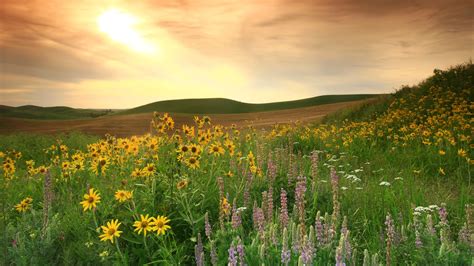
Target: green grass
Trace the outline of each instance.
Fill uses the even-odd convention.
[[[80,119],[93,118],[109,114],[113,111],[110,110],[81,109],[60,106],[54,107],[42,107],[30,105],[15,107],[0,105],[0,117],[8,117],[28,119],[58,120],[75,119]]]
[[[145,105],[116,113],[117,115],[126,114],[148,113],[156,111],[159,112],[180,113],[197,114],[219,114],[242,113],[261,112],[291,109],[314,106],[335,103],[362,100],[377,96],[376,94],[356,94],[352,95],[328,95],[298,100],[281,102],[257,104],[246,103],[223,98],[193,99],[188,99],[161,101]]]
[[[209,144],[202,144],[203,153],[199,156],[200,168],[193,170],[177,160],[177,146],[198,142],[197,137],[184,137],[181,142],[166,134],[156,136],[157,150],[147,145],[151,137],[131,138],[125,141],[130,146],[132,142],[139,146],[136,154],[123,150],[123,139],[108,138],[101,140],[85,135],[43,136],[16,135],[0,140],[0,151],[13,158],[11,149],[22,152],[23,157],[15,162],[17,170],[13,177],[3,178],[0,190],[0,228],[6,228],[0,238],[4,265],[89,264],[127,264],[194,265],[195,246],[200,233],[203,243],[206,265],[210,265],[212,248],[217,251],[218,265],[227,265],[230,246],[243,242],[246,265],[279,265],[286,231],[292,265],[297,265],[301,254],[297,244],[304,240],[301,231],[316,244],[313,265],[335,265],[337,249],[344,245],[343,217],[347,217],[352,255],[344,257],[345,265],[387,265],[387,256],[393,265],[473,265],[471,244],[460,239],[460,232],[469,216],[464,206],[474,203],[471,171],[473,154],[471,130],[472,126],[472,64],[465,64],[437,74],[418,86],[405,87],[394,94],[377,99],[375,104],[358,109],[342,112],[327,119],[325,124],[277,127],[274,134],[250,128],[238,134],[232,130],[227,131],[237,147],[233,156],[227,151],[221,156],[208,154],[210,144],[224,141],[224,136],[213,135]],[[171,228],[163,237],[152,233],[145,237],[134,232],[133,224],[140,214],[165,215],[170,219]],[[112,219],[117,219],[122,223],[119,230],[123,231],[117,244],[99,241],[100,227]],[[237,207],[247,207],[240,211],[242,225],[232,228],[232,215],[220,215],[221,195]],[[313,229],[318,211],[329,216],[322,222],[335,230],[332,236],[325,235],[327,242],[318,242]],[[264,200],[264,193],[272,190],[272,216],[267,215],[260,233],[252,212],[254,208],[268,208],[268,198]],[[101,200],[95,211],[83,211],[80,204],[88,188],[94,188],[100,192]],[[49,186],[43,174],[28,174],[25,161],[34,158],[37,167],[42,164],[49,167],[53,181]],[[73,173],[61,168],[61,163],[69,161],[80,150],[84,155],[84,169]],[[288,193],[289,226],[284,230],[281,221],[281,188]],[[304,210],[301,214],[296,205],[298,176],[305,176]],[[417,206],[442,205],[444,202],[448,213],[445,225],[437,210],[414,213]],[[111,159],[103,173],[96,174],[91,169],[97,153]],[[118,189],[134,190],[133,201],[118,203],[113,196]],[[148,177],[131,178],[132,171],[146,167],[150,163],[155,164],[156,172]],[[34,200],[31,209],[24,213],[16,212],[13,206],[29,195]],[[386,216],[390,213],[394,224],[394,240],[387,241]],[[54,196],[49,212],[44,213],[45,189],[52,188]],[[250,175],[249,151],[254,154],[261,175]],[[61,152],[57,147],[46,153],[42,150],[54,143],[68,145],[69,151]],[[207,212],[212,226],[211,237],[205,236],[205,216]],[[428,212],[433,219],[435,234],[428,230]],[[176,184],[183,179],[189,180],[188,186],[178,190]],[[334,221],[331,216],[337,203],[341,205]],[[369,253],[371,262],[364,264],[364,249]],[[331,167],[340,178],[331,178]],[[314,160],[312,151],[317,151],[319,162]],[[436,141],[438,131],[442,133],[442,141]],[[402,137],[413,136],[396,142],[395,137]],[[423,245],[416,246],[417,236]],[[218,177],[223,177],[223,185],[219,184]],[[229,170],[235,175],[226,176]]]

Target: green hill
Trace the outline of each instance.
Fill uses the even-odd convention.
[[[15,107],[0,105],[0,117],[10,117],[30,119],[46,119],[50,120],[71,119],[77,119],[92,118],[102,116],[113,112],[110,110],[79,109],[67,107],[60,106],[54,107],[42,107],[31,105],[27,105],[23,106]]]
[[[133,114],[155,112],[183,113],[194,114],[218,114],[245,113],[270,111],[290,109],[342,102],[361,100],[377,96],[377,94],[356,94],[352,95],[328,95],[298,100],[281,102],[257,104],[246,103],[223,98],[186,99],[161,101],[152,103],[131,109],[116,113],[117,115],[126,114]]]

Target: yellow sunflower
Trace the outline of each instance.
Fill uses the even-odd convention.
[[[80,203],[83,207],[84,211],[91,210],[93,207],[94,209],[96,208],[96,204],[99,203],[101,198],[99,193],[92,188],[90,190],[89,188],[89,193],[85,194],[84,195],[84,201],[81,201]]]
[[[134,222],[133,226],[135,227],[134,231],[138,231],[138,234],[141,234],[142,230],[145,237],[148,231],[152,231],[154,230],[153,226],[153,222],[154,218],[153,217],[149,217],[148,213],[146,216],[140,215],[140,220]]]
[[[189,157],[186,162],[187,166],[193,169],[199,168],[200,167],[199,160],[195,157]]]
[[[102,230],[103,230],[103,234],[99,236],[101,241],[103,241],[110,240],[113,244],[114,242],[114,238],[118,238],[122,232],[123,231],[119,231],[118,229],[121,224],[122,223],[119,223],[117,219],[116,220],[112,220],[108,222],[107,222],[106,226],[101,226]]]
[[[209,146],[209,154],[211,154],[215,156],[219,156],[223,154],[224,154],[225,150],[223,148],[220,144],[221,143],[214,143]]]
[[[170,221],[166,216],[162,216],[158,215],[155,219],[154,217],[153,225],[153,229],[155,232],[156,230],[158,235],[164,235],[166,231],[167,230],[171,228],[168,224]]]
[[[26,197],[28,198],[23,199],[19,204],[15,205],[15,209],[19,212],[26,212],[31,206],[31,204],[33,200],[31,197]]]
[[[131,199],[133,197],[133,193],[132,191],[124,190],[119,190],[115,192],[115,199],[120,202],[125,202],[127,200]]]
[[[186,187],[188,185],[189,181],[186,179],[182,179],[184,180],[179,181],[176,186],[177,186],[177,189],[182,189]]]

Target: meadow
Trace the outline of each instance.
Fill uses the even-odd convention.
[[[474,246],[474,207],[471,171],[473,153],[474,65],[470,62],[445,70],[435,70],[434,75],[416,86],[405,86],[396,92],[377,101],[330,115],[321,123],[276,125],[272,128],[215,125],[211,116],[195,116],[193,124],[176,127],[172,116],[166,113],[154,113],[150,134],[123,138],[108,135],[102,138],[78,133],[54,136],[19,134],[0,138],[1,192],[2,257],[5,264],[26,265],[72,264],[243,265],[472,265]]]

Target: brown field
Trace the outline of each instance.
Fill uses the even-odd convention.
[[[150,122],[152,118],[152,113],[147,113],[143,114],[107,116],[92,119],[70,120],[37,120],[13,118],[0,118],[0,134],[13,134],[19,132],[41,133],[48,134],[76,131],[97,135],[104,135],[107,133],[120,137],[143,134],[150,131]],[[317,106],[285,110],[253,113],[237,114],[223,114],[209,115],[215,124],[229,125],[234,124],[240,127],[250,125],[261,128],[268,127],[277,124],[283,124],[298,121],[303,122],[315,122],[321,119],[326,115],[342,109],[356,106],[369,100],[346,102],[322,105]],[[187,114],[171,114],[176,123],[176,127],[180,127],[183,124],[193,124],[193,115]]]

